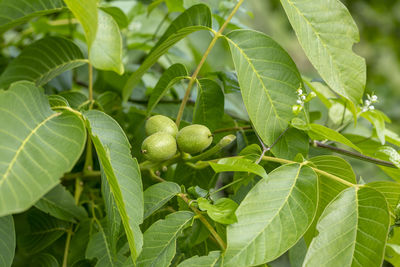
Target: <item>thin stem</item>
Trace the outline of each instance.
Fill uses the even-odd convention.
[[[239,1],[234,8],[218,32],[215,33],[213,38],[200,61],[190,80],[184,96],[180,106],[176,120],[176,124],[178,127],[180,123],[182,118],[184,108],[189,98],[191,90],[196,80],[198,75],[208,56],[212,49],[216,43],[217,39],[221,36],[224,30],[225,29],[232,18],[237,11],[244,0],[239,0]]]
[[[86,172],[71,173],[65,174],[62,178],[62,180],[74,180],[80,178],[78,179],[92,178],[101,176],[101,172],[99,171],[84,171]]]
[[[185,194],[181,193],[177,195],[183,200],[184,200],[187,205],[193,210],[196,215],[200,220],[206,227],[210,232],[222,249],[223,250],[227,249],[226,248],[226,245],[224,241],[220,236],[215,230],[213,227],[202,214],[197,208],[191,205],[190,206],[190,201]]]
[[[228,135],[224,137],[215,145],[215,146],[204,152],[198,155],[184,160],[186,162],[196,162],[207,158],[217,153],[232,143],[236,138],[234,135]]]
[[[213,132],[213,134],[227,132],[235,131],[248,130],[252,129],[252,126],[243,126],[241,127],[236,127],[226,128],[218,129]]]
[[[86,149],[86,155],[85,162],[83,170],[84,173],[88,171],[91,172],[93,169],[93,164],[92,147],[92,143],[90,135],[89,134],[87,138]]]
[[[242,178],[238,179],[230,183],[225,185],[210,193],[209,192],[209,196],[210,196],[223,190],[231,186],[244,180],[246,178]]]
[[[341,183],[351,187],[354,186],[358,186],[358,185],[351,183],[339,177],[324,171],[309,165],[306,166],[308,166],[314,170],[316,172],[327,177],[337,181]],[[266,156],[265,157],[264,155],[263,160],[268,161],[275,162],[283,164],[288,164],[299,163],[294,161],[284,159]],[[306,161],[305,163],[302,164],[306,164]]]
[[[67,235],[64,253],[63,260],[63,267],[67,267],[68,265],[68,256],[70,244],[73,233],[73,225],[71,222],[71,226],[69,230]],[[79,177],[78,179],[77,177],[75,184],[75,189],[74,198],[76,205],[79,205],[79,201],[81,194],[83,191],[83,184]]]
[[[283,136],[289,128],[288,126],[269,147],[266,147],[264,143],[258,135],[259,134],[256,134],[263,148],[262,154],[261,155],[257,161],[254,163],[258,164],[262,159],[266,152],[267,152],[273,148],[279,141]]]
[[[313,145],[320,148],[328,149],[337,153],[345,155],[361,160],[369,162],[386,167],[397,168],[392,162],[387,161],[371,157],[355,152],[350,151],[336,147],[329,145],[323,143],[318,141],[313,141]]]
[[[93,101],[93,68],[91,64],[89,63],[88,62],[89,78],[88,90],[89,92],[89,101]]]

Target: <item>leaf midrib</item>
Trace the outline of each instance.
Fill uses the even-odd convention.
[[[269,93],[268,90],[265,85],[262,78],[261,78],[251,60],[244,51],[244,50],[237,45],[233,40],[226,36],[224,36],[225,39],[237,48],[246,60],[252,69],[256,76],[260,82],[267,96],[275,115],[278,120],[278,121],[283,120],[278,114],[275,107],[274,102]],[[280,125],[281,127],[283,126],[281,125]]]
[[[11,171],[13,167],[16,162],[19,155],[23,150],[25,146],[32,136],[43,126],[49,121],[54,118],[62,114],[63,113],[53,113],[52,115],[48,117],[37,125],[28,135],[23,141],[17,150],[8,167],[2,178],[0,180],[0,186],[4,183]]]
[[[232,259],[236,258],[243,251],[248,248],[250,243],[254,241],[270,224],[271,221],[279,214],[282,209],[286,204],[292,192],[295,187],[301,170],[303,166],[300,164],[298,168],[298,170],[295,177],[293,185],[285,198],[284,204],[279,207],[275,214],[266,224],[267,226],[262,229],[259,233],[255,235],[255,238],[252,238],[251,241],[246,244],[246,246],[245,246],[236,253],[236,256],[232,257]]]

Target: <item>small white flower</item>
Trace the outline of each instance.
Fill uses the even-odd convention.
[[[371,110],[374,110],[375,109],[373,105],[372,105],[368,107],[370,111]]]
[[[372,103],[371,102],[370,100],[365,100],[365,105],[368,106]]]
[[[373,102],[377,102],[378,98],[376,95],[372,95],[371,100]]]
[[[306,96],[305,95],[301,95],[300,98],[301,100],[305,100],[306,98]]]
[[[299,99],[295,102],[298,104],[303,104],[303,101]]]
[[[302,89],[298,89],[297,91],[298,95],[302,95],[303,92]]]
[[[367,107],[363,107],[362,110],[362,112],[365,112],[369,109]]]

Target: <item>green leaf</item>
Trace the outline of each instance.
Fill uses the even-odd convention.
[[[369,110],[361,113],[361,116],[365,118],[372,123],[375,128],[378,138],[382,145],[386,144],[385,143],[385,122],[387,118],[385,114],[378,110]]]
[[[92,64],[96,68],[103,70],[107,70],[114,71],[120,75],[124,74],[124,67],[122,63],[122,37],[117,24],[111,15],[99,9],[98,12],[98,27],[96,37],[91,44],[89,51],[89,59]]]
[[[309,138],[307,134],[303,131],[293,128],[289,128],[283,135],[279,141],[273,146],[271,150],[273,154],[277,157],[283,158],[291,160],[295,158],[298,153],[301,153],[305,158],[308,154],[309,148]]]
[[[175,19],[149,53],[145,60],[141,65],[130,77],[123,89],[122,95],[123,97],[123,101],[127,101],[131,94],[133,89],[139,82],[144,73],[164,54],[169,50],[169,48],[188,35],[196,31],[203,30],[210,30],[212,26],[212,19],[211,12],[208,6],[203,4],[198,4],[189,8]]]
[[[97,9],[97,0],[91,0],[83,1],[75,0],[64,0],[69,8],[82,25],[84,29],[89,50],[89,59],[95,68],[114,71],[119,74],[123,74],[124,70],[122,62],[122,39],[118,25],[111,15],[101,9]]]
[[[109,248],[108,249],[112,255],[116,255],[117,251],[117,243],[121,233],[121,217],[120,215],[112,193],[110,187],[103,169],[102,169],[101,173],[102,185],[101,183],[102,189],[102,194],[104,201],[105,205],[106,217],[106,224],[105,231],[107,241],[108,239],[108,244]]]
[[[129,24],[128,18],[126,15],[120,8],[112,6],[108,6],[104,7],[100,7],[101,9],[102,10],[112,16],[113,18],[117,23],[120,29],[126,28]]]
[[[0,88],[8,88],[10,84],[17,81],[24,80],[35,82],[39,86],[46,84],[49,81],[63,72],[77,67],[87,62],[78,46],[71,41],[60,37],[46,37],[33,43],[24,49],[18,57],[9,64],[0,77]]]
[[[34,209],[29,211],[27,216],[30,229],[28,233],[19,237],[18,240],[19,247],[22,248],[30,254],[34,254],[44,249],[52,244],[57,240],[63,235],[70,230],[70,223],[68,222],[59,220],[44,213],[36,209]]]
[[[221,252],[219,251],[212,251],[206,256],[195,256],[185,260],[178,265],[178,267],[222,267],[222,261]]]
[[[16,245],[16,241],[14,225],[13,217],[9,215],[10,216],[6,216],[0,217],[0,241],[1,239],[0,246],[0,265],[6,267],[10,267],[13,261]]]
[[[361,149],[359,148],[349,140],[341,134],[338,132],[322,125],[316,124],[310,124],[310,130],[309,132],[310,138],[319,140],[326,139],[344,144],[356,150],[361,153],[362,153]]]
[[[86,252],[86,258],[91,259],[96,258],[97,260],[96,266],[107,267],[111,267],[115,266],[114,263],[114,256],[111,251],[107,239],[105,231],[105,229],[99,225],[99,232],[98,232],[91,236],[88,245]]]
[[[294,62],[283,48],[271,38],[262,33],[249,30],[236,30],[229,33],[226,38],[229,44],[238,78],[244,103],[253,126],[264,143],[270,146],[288,126],[294,115],[292,111],[292,106],[296,104],[297,96],[296,90],[303,87],[301,77]]]
[[[390,220],[387,204],[383,195],[376,190],[366,187],[352,187],[345,190],[332,201],[327,207],[320,218],[317,227],[318,235],[314,238],[309,247],[303,266],[381,266],[383,258]]]
[[[212,162],[209,162],[210,165],[216,173],[225,172],[249,172],[257,175],[264,178],[264,179],[268,179],[267,173],[266,173],[264,168],[261,166],[248,159],[240,158],[225,158],[220,160],[216,163]]]
[[[158,103],[162,98],[168,91],[168,90],[172,88],[174,84],[188,76],[188,73],[185,66],[181,64],[177,63],[172,65],[166,70],[164,72],[151,93],[148,104],[147,109],[147,114],[150,114]]]
[[[193,123],[205,125],[212,131],[218,128],[224,114],[224,94],[218,83],[214,82],[213,80],[207,79],[201,79],[198,83],[198,93],[193,116]]]
[[[400,136],[396,133],[390,130],[386,129],[385,130],[385,136],[387,141],[395,145],[400,147]]]
[[[64,5],[62,0],[29,0],[29,4],[24,0],[2,0],[0,3],[0,33],[1,33],[13,27],[23,23],[37,16],[42,16],[63,10]]]
[[[84,220],[88,217],[85,208],[76,206],[74,198],[70,192],[65,189],[62,185],[58,185],[40,199],[35,205],[35,207],[48,214],[59,219],[71,222],[75,222],[78,220]]]
[[[375,181],[377,182],[372,182],[367,184],[369,188],[370,187],[378,191],[382,194],[383,194],[385,198],[389,205],[390,209],[393,213],[399,203],[400,199],[400,184],[396,182],[386,181]]]
[[[305,257],[307,251],[307,247],[306,243],[302,237],[289,251],[289,255],[290,265],[292,267],[301,267]]]
[[[110,186],[111,191],[121,217],[131,252],[132,259],[135,260],[140,252],[142,245],[142,235],[139,226],[143,221],[143,192],[140,172],[139,171],[139,166],[136,160],[132,158],[130,151],[130,146],[126,135],[116,121],[104,113],[93,110],[84,114],[90,134],[102,167]]]
[[[151,186],[144,191],[144,218],[148,217],[179,193],[181,192],[181,188],[178,184],[171,182],[163,182]]]
[[[378,148],[375,154],[375,156],[376,156],[382,159],[387,160],[391,162],[398,168],[400,168],[400,154],[393,148],[389,146],[382,146]]]
[[[235,215],[235,212],[238,206],[238,204],[234,201],[228,198],[221,198],[217,200],[214,204],[209,203],[208,199],[202,198],[198,198],[197,201],[200,209],[204,211],[207,211],[207,213],[211,219],[219,223],[224,224],[231,224],[237,222],[237,219]]]
[[[304,238],[307,244],[310,244],[311,241],[317,233],[316,230],[316,225],[320,216],[325,209],[328,204],[338,195],[338,194],[349,187],[323,174],[318,173],[319,177],[318,182],[319,190],[318,207],[316,215],[312,224],[305,235]],[[313,167],[326,173],[332,175],[334,175],[342,179],[351,183],[356,184],[356,176],[351,166],[348,162],[341,158],[336,156],[326,155],[311,158],[309,161]]]
[[[137,264],[138,267],[149,266],[169,266],[176,252],[176,239],[181,234],[183,229],[192,221],[194,215],[192,212],[184,211],[179,211],[169,215],[163,220],[158,221],[148,228],[144,234],[144,243],[143,250],[138,259]]]
[[[95,40],[98,28],[98,20],[97,4],[97,0],[87,0],[83,1],[77,0],[63,0],[74,15],[79,21],[81,23],[85,33],[89,49],[94,40]]]
[[[53,255],[45,253],[41,253],[43,254],[35,255],[35,256],[30,264],[31,264],[31,266],[51,267],[59,267],[59,264],[57,260]]]
[[[355,104],[358,104],[363,94],[366,81],[366,67],[365,60],[361,57],[355,54],[352,49],[353,44],[359,41],[359,34],[357,26],[346,8],[340,1],[336,0],[329,1],[321,0],[312,1],[292,0],[281,0],[282,5],[302,47],[310,61],[329,86],[337,93],[350,100]]]
[[[18,82],[13,84],[8,91],[0,91],[0,136],[0,216],[23,211],[31,206],[51,189],[59,183],[59,179],[65,172],[69,172],[75,164],[83,150],[86,137],[83,121],[73,113],[68,111],[62,112],[55,112],[50,109],[48,100],[43,91],[29,82]]]
[[[312,222],[317,208],[318,192],[317,176],[310,167],[299,164],[291,164],[282,166],[269,173],[268,180],[262,179],[253,187],[241,203],[236,211],[238,222],[227,227],[227,249],[225,255],[225,266],[229,267],[252,266],[262,264],[274,260],[295,244],[296,244]]]

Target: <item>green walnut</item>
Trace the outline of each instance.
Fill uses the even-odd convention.
[[[202,125],[195,124],[183,128],[178,132],[177,137],[177,143],[181,151],[191,154],[199,153],[209,147],[212,142],[213,138],[212,134],[206,126]]]
[[[150,136],[151,135],[158,132],[164,132],[169,134],[175,137],[178,132],[178,129],[174,121],[167,117],[162,115],[156,115],[151,117],[146,121],[145,128],[146,135]]]
[[[177,150],[177,146],[175,138],[171,135],[167,133],[163,132],[158,132],[151,135],[144,140],[141,148],[144,155],[148,160],[158,162],[167,160],[171,158],[176,154]]]

